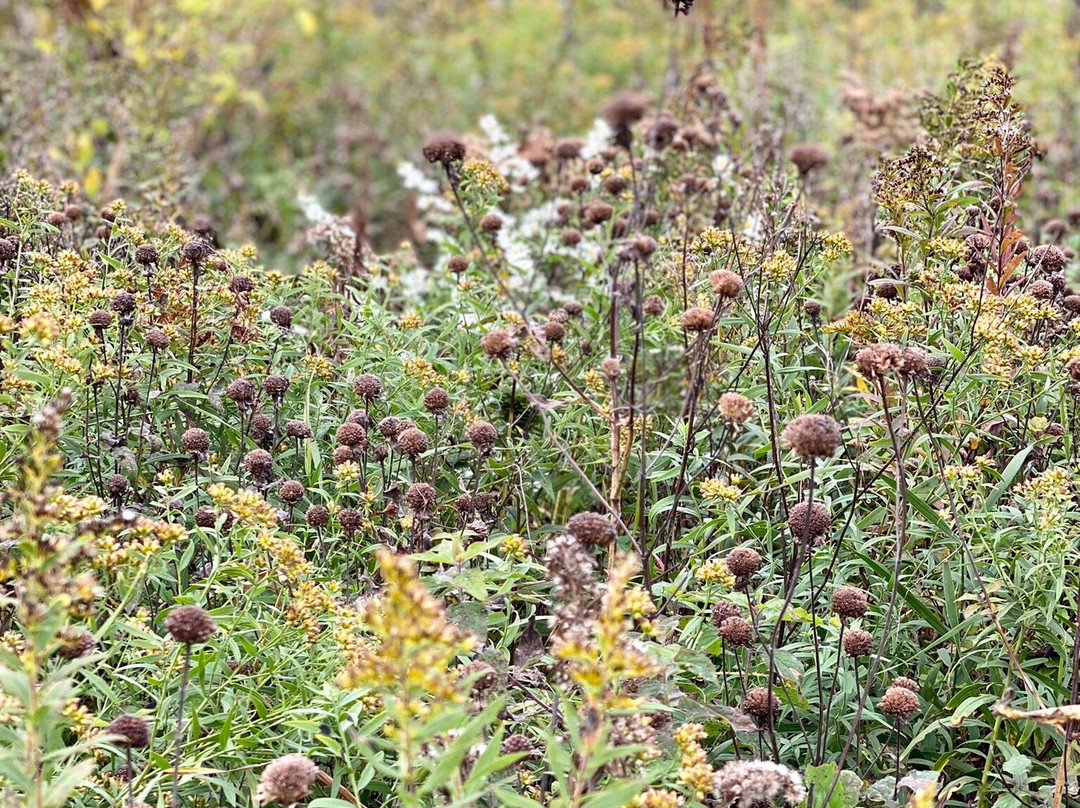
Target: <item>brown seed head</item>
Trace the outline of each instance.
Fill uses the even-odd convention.
[[[304,497],[305,491],[303,484],[296,480],[288,480],[283,482],[280,488],[280,495],[282,500],[293,505]]]
[[[859,618],[865,615],[868,609],[868,597],[866,592],[858,588],[850,586],[841,586],[834,591],[831,600],[832,609],[840,618],[851,619]]]
[[[110,326],[114,316],[108,311],[100,309],[96,309],[91,312],[88,317],[88,321],[91,326],[97,330],[101,330]]]
[[[201,608],[196,606],[180,606],[173,610],[166,618],[165,627],[175,641],[185,645],[195,645],[207,642],[217,631],[217,625],[209,614]]]
[[[607,547],[616,540],[616,530],[610,521],[602,515],[594,512],[581,512],[571,517],[566,524],[566,531],[583,544]]]
[[[305,513],[305,517],[307,524],[313,527],[320,528],[326,527],[329,523],[329,511],[325,506],[314,504],[309,506]]]
[[[788,525],[794,538],[801,541],[805,535],[809,539],[815,539],[826,535],[831,522],[831,515],[827,507],[821,503],[817,502],[809,505],[804,501],[798,503],[790,508],[788,514]],[[806,516],[809,510],[809,517]]]
[[[149,345],[156,350],[163,350],[169,347],[172,342],[166,332],[160,329],[152,329],[146,333],[146,340]]]
[[[732,602],[724,600],[719,600],[713,607],[711,611],[711,618],[713,625],[719,628],[724,622],[730,618],[737,617],[742,618],[743,614],[740,608]]]
[[[147,243],[139,246],[135,252],[135,259],[137,263],[145,266],[157,264],[160,258],[158,249],[152,244]]]
[[[239,404],[245,404],[250,402],[254,399],[255,393],[255,387],[251,382],[245,379],[236,379],[227,386],[225,392],[225,396],[231,400]]]
[[[485,421],[477,421],[469,426],[467,433],[468,439],[472,445],[482,452],[490,451],[498,437],[497,431],[493,425]]]
[[[919,699],[917,695],[905,687],[889,687],[879,702],[879,709],[885,714],[902,722],[908,722],[919,710]]]
[[[850,629],[844,636],[843,644],[845,653],[849,656],[856,658],[863,657],[869,655],[873,648],[873,636],[867,631],[860,629]]]
[[[347,422],[339,426],[335,433],[336,440],[340,445],[348,447],[363,446],[367,441],[367,434],[363,427],[355,423]]]
[[[646,315],[656,317],[663,315],[666,307],[662,298],[657,295],[649,295],[643,302],[643,308]]]
[[[804,459],[825,458],[831,457],[841,445],[842,437],[839,426],[833,417],[819,414],[807,414],[795,418],[783,430],[781,438],[798,456]]]
[[[289,379],[282,375],[275,374],[267,377],[263,383],[263,390],[273,399],[279,399],[283,397],[287,391],[290,383]]]
[[[423,404],[426,409],[434,413],[443,413],[448,409],[451,403],[449,394],[442,388],[437,387],[431,389],[426,392],[423,398]]]
[[[423,146],[423,155],[429,162],[447,164],[458,162],[464,159],[466,151],[465,145],[455,134],[443,132],[430,136]]]
[[[763,563],[760,554],[752,548],[744,546],[733,548],[724,560],[728,569],[736,577],[752,575],[759,571]]]
[[[191,427],[184,432],[181,439],[181,444],[184,451],[189,454],[203,454],[210,450],[210,440],[208,435],[203,429],[196,427]]]
[[[115,736],[112,742],[114,746],[123,749],[140,749],[145,748],[149,745],[150,739],[149,727],[145,719],[135,715],[120,715],[109,723],[105,730],[106,735]]]
[[[751,401],[740,393],[728,392],[721,395],[718,402],[719,410],[721,417],[725,422],[736,425],[741,425],[753,418],[756,413],[756,409]]]
[[[736,297],[742,291],[744,284],[742,278],[735,273],[727,270],[716,270],[710,274],[710,282],[714,293],[720,297],[728,299]]]
[[[305,421],[294,419],[286,422],[285,432],[286,436],[293,439],[310,439],[313,435],[311,428]]]
[[[269,316],[272,323],[283,329],[289,329],[292,324],[292,318],[293,314],[291,309],[285,305],[276,305],[270,311]]]
[[[692,332],[703,332],[709,330],[714,325],[714,315],[713,310],[705,307],[692,307],[685,312],[683,316],[683,325],[686,330]]]
[[[353,382],[353,391],[365,401],[371,401],[378,397],[383,392],[383,386],[379,377],[369,373],[365,373],[356,378]]]
[[[789,157],[801,175],[805,175],[814,170],[825,166],[829,161],[829,156],[825,149],[819,145],[810,143],[802,143],[792,148]]]
[[[901,676],[895,678],[891,683],[890,687],[899,687],[904,688],[918,695],[921,689],[917,681],[905,676]]]
[[[422,514],[429,514],[433,512],[436,505],[437,497],[435,489],[430,485],[426,483],[419,482],[411,484],[406,491],[405,498],[407,504],[416,512]]]
[[[261,776],[256,795],[258,802],[262,805],[275,802],[286,807],[294,805],[306,797],[319,774],[319,768],[304,755],[296,753],[283,756],[266,766]]]
[[[743,616],[735,615],[724,619],[718,628],[719,635],[729,644],[736,647],[748,647],[753,641],[753,627]]]
[[[493,358],[505,359],[509,357],[517,344],[516,340],[511,336],[510,332],[504,329],[495,329],[485,334],[481,339],[481,348],[486,355]]]
[[[775,692],[771,692],[765,687],[756,687],[747,691],[743,698],[742,708],[745,712],[759,719],[768,719],[775,720],[780,710],[780,702]]]
[[[429,442],[425,433],[413,426],[398,434],[398,448],[407,456],[411,458],[415,458],[428,450],[429,446]]]

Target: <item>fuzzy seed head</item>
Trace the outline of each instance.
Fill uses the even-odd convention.
[[[735,548],[729,552],[725,560],[728,570],[737,577],[752,575],[759,571],[762,565],[762,559],[759,553],[750,547],[741,546]]]
[[[832,609],[838,616],[844,619],[855,619],[864,616],[868,609],[868,596],[866,592],[858,588],[850,586],[841,586],[834,591],[831,600]]]
[[[304,755],[296,753],[277,758],[264,769],[257,788],[256,798],[260,804],[277,803],[287,808],[306,798],[319,773],[318,767]]]
[[[209,614],[201,608],[196,606],[180,606],[173,610],[166,618],[165,627],[175,641],[185,645],[195,645],[207,642],[217,631],[217,625]]]
[[[781,439],[802,459],[826,458],[833,456],[842,443],[842,437],[839,426],[833,417],[817,414],[801,415],[791,421],[782,432]]]
[[[886,715],[903,722],[909,721],[919,710],[919,698],[915,693],[904,687],[893,686],[888,688],[879,702],[879,709]]]
[[[114,736],[113,745],[121,749],[140,749],[148,747],[150,740],[150,734],[148,724],[142,717],[128,714],[119,716],[109,723],[105,730],[106,735]]]
[[[585,545],[589,545],[606,547],[611,545],[616,539],[616,530],[610,521],[602,515],[594,512],[583,512],[575,515],[566,522],[566,530],[580,542]]]
[[[809,539],[815,539],[825,536],[831,524],[831,515],[827,507],[821,503],[816,502],[811,505],[805,502],[799,502],[790,509],[788,515],[788,525],[794,538],[801,541],[804,536]]]

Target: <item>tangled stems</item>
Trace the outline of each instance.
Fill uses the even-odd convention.
[[[189,680],[191,656],[191,647],[190,643],[184,643],[184,660],[182,669],[180,689],[179,688],[175,741],[174,762],[172,775],[171,808],[179,808],[179,787],[180,767],[183,743],[182,735],[183,723],[183,711],[187,686]]]

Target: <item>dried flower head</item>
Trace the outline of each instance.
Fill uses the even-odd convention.
[[[253,477],[259,479],[265,479],[273,476],[273,459],[268,451],[261,449],[255,449],[245,455],[243,461],[243,465],[246,471]]]
[[[919,699],[917,695],[906,687],[893,686],[888,688],[879,702],[879,709],[885,714],[902,722],[908,722],[919,710]]]
[[[302,483],[296,480],[287,480],[281,484],[279,492],[282,500],[288,503],[293,504],[300,501],[305,495],[305,489]]]
[[[729,644],[736,647],[747,647],[753,643],[753,627],[743,616],[733,615],[724,620],[718,628],[719,635]]]
[[[735,273],[728,270],[715,270],[710,275],[710,281],[713,292],[721,298],[730,299],[735,297],[742,291],[744,284],[742,278]]]
[[[796,417],[786,426],[781,435],[782,440],[802,459],[826,458],[831,457],[841,445],[842,437],[839,426],[833,417],[819,414],[809,414]]]
[[[56,650],[56,654],[63,659],[72,660],[82,657],[94,652],[97,648],[97,642],[94,636],[90,631],[72,626],[65,626],[61,631],[59,637],[61,644]]]
[[[593,512],[582,512],[571,517],[566,524],[566,530],[583,544],[604,547],[611,545],[616,540],[616,530],[610,521],[603,515]]]
[[[160,258],[158,249],[152,244],[148,243],[139,246],[135,252],[135,261],[143,266],[157,264]]]
[[[718,629],[727,619],[735,617],[743,618],[742,610],[738,606],[731,602],[726,600],[720,600],[715,603],[711,611],[711,621]]]
[[[783,765],[767,761],[736,761],[727,762],[716,774],[714,790],[717,808],[758,808],[762,806],[774,806],[779,799],[787,806],[799,806],[807,797],[801,774]]]
[[[714,323],[714,312],[709,308],[697,306],[689,309],[683,314],[683,325],[686,330],[692,332],[703,332],[711,329]]]
[[[177,642],[187,645],[193,645],[205,643],[217,632],[217,625],[209,614],[201,608],[196,606],[179,606],[166,617],[165,628]]]
[[[845,653],[849,656],[856,658],[867,656],[870,654],[873,648],[873,637],[869,632],[862,629],[850,629],[844,636],[843,644]]]
[[[493,425],[485,421],[477,421],[470,425],[467,430],[467,435],[468,439],[476,449],[482,453],[490,452],[496,441],[498,436],[497,431]]]
[[[272,308],[269,313],[269,317],[272,323],[282,329],[291,329],[293,313],[291,309],[285,305],[277,305]]]
[[[181,445],[186,454],[199,455],[208,452],[210,448],[210,441],[209,436],[203,429],[196,427],[191,427],[184,432],[181,439]]]
[[[905,676],[901,676],[895,678],[891,683],[890,687],[900,687],[909,690],[917,695],[921,689],[917,681]]]
[[[737,576],[743,576],[752,575],[759,571],[762,565],[762,559],[759,553],[751,547],[741,546],[735,548],[729,552],[725,560],[726,565],[731,574]]]
[[[255,398],[255,387],[251,382],[245,379],[236,379],[229,384],[225,390],[225,396],[239,405],[244,405],[249,403]]]
[[[295,419],[287,421],[285,429],[285,434],[290,438],[298,440],[303,439],[309,439],[314,436],[310,427],[305,421]]]
[[[507,359],[517,345],[516,341],[506,329],[494,329],[484,335],[481,339],[481,348],[486,355],[493,358]]]
[[[735,425],[741,425],[752,419],[756,412],[754,405],[746,396],[733,392],[728,392],[721,395],[718,402],[719,411],[722,419],[726,422]]]
[[[318,528],[325,528],[329,523],[329,511],[325,506],[314,504],[308,507],[305,514],[306,521],[310,526]]]
[[[114,736],[113,745],[122,749],[140,749],[145,748],[149,745],[150,739],[149,727],[145,719],[135,715],[128,714],[119,716],[109,723],[105,730],[105,735]]]
[[[826,150],[818,144],[804,143],[794,146],[789,154],[790,159],[801,175],[805,175],[814,170],[826,166],[829,160],[829,156]]]
[[[755,687],[745,693],[742,704],[742,709],[748,714],[760,719],[775,721],[780,709],[781,705],[776,693],[765,687]]]
[[[339,426],[335,433],[335,438],[338,444],[348,447],[364,446],[367,442],[367,437],[366,430],[358,424],[348,421]]]
[[[840,586],[834,592],[831,599],[832,610],[840,617],[846,619],[854,619],[864,616],[868,609],[868,594],[861,589],[850,586]]]
[[[171,340],[165,331],[156,328],[149,330],[146,334],[146,342],[155,350],[163,350],[168,348],[171,344]]]
[[[666,305],[661,297],[657,295],[649,295],[643,302],[643,309],[646,315],[656,317],[663,315]]]
[[[283,756],[273,761],[264,769],[257,788],[256,796],[259,804],[277,803],[288,808],[306,797],[319,774],[319,768],[303,754],[294,753]]]
[[[413,511],[424,516],[430,515],[435,509],[437,497],[434,487],[426,483],[418,482],[410,485],[406,491],[405,498],[406,502]]]
[[[788,513],[788,525],[794,538],[802,540],[804,536],[809,539],[815,539],[825,536],[831,524],[831,515],[827,507],[823,503],[815,502],[811,505],[804,501],[792,506]]]
[[[397,444],[400,451],[410,458],[414,459],[428,450],[429,446],[428,436],[419,429],[414,427],[410,427],[399,433],[397,437]]]
[[[450,406],[451,402],[449,394],[442,388],[437,387],[431,389],[426,392],[423,398],[423,404],[426,409],[433,413],[440,414],[445,412]]]
[[[443,132],[430,136],[423,146],[423,155],[431,163],[441,163],[445,165],[462,161],[466,153],[466,148],[464,144],[455,134]]]
[[[288,378],[282,375],[269,375],[264,381],[263,389],[271,399],[280,399],[284,396],[288,389],[290,382]]]

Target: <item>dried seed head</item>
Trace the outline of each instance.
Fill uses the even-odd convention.
[[[530,754],[535,751],[535,746],[531,739],[527,736],[519,733],[508,736],[503,740],[500,750],[500,754],[504,755],[521,754]]]
[[[110,326],[114,316],[108,311],[100,309],[96,309],[91,312],[88,317],[88,321],[91,326],[99,331]]]
[[[719,628],[727,620],[734,617],[742,618],[742,610],[732,602],[724,600],[719,600],[713,607],[711,611],[711,618],[713,625]]]
[[[1049,281],[1042,278],[1031,283],[1028,287],[1027,291],[1033,297],[1040,300],[1049,300],[1055,295],[1055,290],[1053,284]]]
[[[1060,272],[1066,266],[1067,260],[1064,252],[1058,247],[1054,245],[1041,245],[1026,253],[1026,261],[1031,265],[1037,267],[1048,273]]]
[[[187,645],[193,645],[205,643],[217,632],[217,625],[209,614],[201,608],[196,606],[180,606],[172,611],[166,618],[165,627],[175,641]]]
[[[742,710],[758,719],[766,719],[774,721],[780,710],[780,701],[776,694],[765,687],[755,687],[745,693],[742,705]]]
[[[666,306],[662,298],[657,295],[649,295],[643,302],[643,309],[646,315],[656,317],[663,315]]]
[[[236,379],[227,386],[225,392],[226,397],[238,404],[246,404],[252,401],[255,395],[255,387],[251,382],[245,379]]]
[[[571,517],[566,524],[566,530],[584,545],[607,546],[611,545],[616,540],[616,530],[610,521],[602,515],[594,512],[582,512]]]
[[[898,346],[890,343],[878,343],[861,349],[856,355],[856,364],[861,374],[868,378],[879,378],[899,369],[901,365],[901,352]]]
[[[714,293],[720,297],[728,299],[736,297],[742,291],[744,284],[742,278],[733,272],[726,270],[716,270],[710,274],[710,282]]]
[[[446,132],[442,132],[429,137],[423,146],[423,155],[431,163],[441,163],[445,165],[461,161],[465,158],[466,149],[465,145],[456,135]]]
[[[243,464],[245,469],[252,477],[264,479],[271,477],[273,473],[273,459],[269,452],[262,449],[255,449],[246,454],[243,460]]]
[[[495,669],[489,664],[481,660],[475,660],[460,667],[459,672],[459,678],[464,681],[472,680],[471,686],[472,695],[479,695],[493,688],[497,684],[498,678]]]
[[[809,539],[815,539],[825,536],[831,523],[831,514],[826,506],[818,502],[809,505],[805,502],[800,502],[790,508],[788,514],[788,525],[794,538],[801,541],[804,536]]]
[[[481,348],[486,355],[493,358],[505,359],[509,357],[517,344],[516,340],[511,336],[510,332],[504,329],[495,329],[485,334],[481,339]]]
[[[437,497],[435,489],[430,484],[419,482],[411,484],[406,491],[405,498],[406,502],[413,511],[426,516],[432,513],[435,509]]]
[[[711,309],[704,307],[692,307],[685,312],[683,316],[683,325],[686,330],[692,332],[703,332],[711,329],[714,323],[714,314]]]
[[[285,305],[276,305],[270,311],[269,316],[272,323],[283,329],[289,329],[292,324],[292,318],[293,314],[291,308]]]
[[[843,644],[845,653],[849,656],[856,658],[863,657],[869,655],[873,648],[873,636],[868,632],[861,629],[850,629],[844,636]]]
[[[289,379],[282,375],[269,375],[264,381],[263,386],[264,391],[273,399],[281,399],[285,394],[290,384]]]
[[[335,433],[335,439],[342,446],[349,447],[364,446],[367,442],[367,437],[366,430],[358,424],[350,422],[346,422],[339,426]]]
[[[929,366],[929,358],[925,351],[918,347],[910,346],[902,349],[900,359],[897,367],[899,373],[910,376],[914,375],[918,376],[927,373]]]
[[[834,591],[831,600],[832,609],[840,618],[851,619],[859,618],[865,615],[868,609],[868,596],[866,592],[858,588],[850,586],[841,586]]]
[[[60,632],[59,637],[61,644],[56,651],[57,655],[66,660],[73,660],[87,655],[97,650],[97,642],[92,633],[87,630],[72,626],[65,626]]]
[[[604,189],[613,195],[619,195],[626,189],[629,183],[621,174],[612,174],[605,178],[602,183]]]
[[[146,341],[154,350],[163,350],[169,347],[172,342],[166,332],[160,329],[152,329],[146,333]]]
[[[348,446],[337,446],[333,451],[332,455],[333,465],[337,466],[354,461],[354,449]]]
[[[304,497],[305,491],[303,484],[296,480],[288,480],[283,482],[280,488],[280,495],[282,500],[293,505]]]
[[[582,240],[582,235],[580,231],[574,228],[567,228],[562,231],[560,239],[563,245],[571,247],[578,245]]]
[[[479,491],[472,498],[472,505],[475,510],[481,512],[490,512],[494,508],[495,500],[495,495],[488,491]]]
[[[397,436],[401,430],[400,428],[401,422],[399,419],[393,416],[387,416],[381,420],[378,427],[381,434],[388,440],[396,440]]]
[[[313,435],[311,428],[304,420],[290,420],[286,423],[285,432],[286,436],[293,439],[310,439]]]
[[[249,276],[241,275],[237,275],[230,280],[229,287],[230,291],[236,294],[246,294],[252,292],[255,285],[253,280]]]
[[[482,232],[493,234],[499,232],[503,225],[502,217],[495,213],[488,213],[481,217],[479,221],[479,226]]]
[[[908,722],[919,710],[919,699],[917,695],[905,687],[889,687],[879,702],[879,709],[885,714],[902,722]]]
[[[742,616],[737,615],[727,617],[718,628],[719,633],[726,643],[736,647],[746,647],[752,644],[753,638],[753,629],[750,623]]]
[[[411,427],[398,434],[397,440],[398,448],[407,456],[414,459],[428,450],[429,446],[428,438],[425,433],[415,427]]]
[[[135,311],[137,303],[135,297],[131,293],[125,292],[120,292],[114,296],[110,304],[110,308],[119,314],[129,314]]]
[[[105,735],[114,736],[113,745],[122,749],[140,749],[145,748],[149,745],[150,739],[149,727],[145,719],[135,715],[120,715],[109,723],[105,730]]]
[[[583,311],[583,308],[580,302],[575,299],[568,299],[563,303],[562,308],[572,317],[580,317]]]
[[[147,243],[139,246],[135,252],[135,259],[138,264],[146,266],[157,264],[160,258],[158,249],[153,244]]]
[[[181,439],[181,444],[184,451],[189,454],[203,454],[209,451],[210,447],[210,440],[208,435],[203,429],[196,427],[191,427],[184,432]]]
[[[353,390],[362,399],[369,402],[381,395],[383,388],[381,380],[373,374],[366,373],[357,377],[353,382]]]
[[[891,683],[891,687],[899,687],[904,688],[918,695],[921,689],[917,681],[905,676],[901,676],[895,678]]]
[[[210,256],[212,249],[209,243],[201,238],[193,238],[184,245],[182,252],[184,259],[193,264],[198,264],[203,262]]]
[[[118,497],[125,493],[129,487],[128,479],[123,474],[113,474],[107,478],[105,487],[107,492],[114,497]]]
[[[261,806],[275,802],[286,807],[294,805],[308,795],[311,787],[319,775],[319,768],[303,754],[290,754],[279,758],[267,765],[262,774],[257,789],[256,797]]]
[[[213,506],[206,505],[198,506],[194,519],[196,526],[203,528],[211,528],[216,525],[217,513]]]
[[[423,404],[426,409],[437,414],[445,412],[449,407],[451,403],[449,395],[444,389],[436,387],[431,389],[426,392],[423,398]]]
[[[756,410],[753,404],[748,398],[741,394],[733,392],[728,392],[721,395],[718,402],[719,411],[722,419],[728,423],[736,425],[744,424],[754,417]]]
[[[17,253],[17,248],[14,242],[7,238],[0,238],[0,263],[7,263],[16,257]]]
[[[752,575],[759,571],[763,563],[760,554],[750,547],[742,546],[732,549],[724,560],[728,569],[736,577]]]
[[[829,158],[828,153],[820,145],[809,143],[805,143],[794,146],[789,155],[792,162],[796,167],[800,175],[805,175],[814,170],[827,165]]]
[[[308,507],[305,514],[307,524],[313,527],[320,528],[326,527],[329,523],[329,512],[327,508],[321,505],[313,504]]]
[[[646,94],[629,91],[623,91],[614,95],[607,101],[602,110],[601,115],[606,122],[614,129],[620,129],[638,121],[645,115],[650,103],[650,98]]]
[[[467,435],[468,439],[472,445],[482,452],[490,451],[498,437],[497,431],[493,425],[485,421],[477,421],[470,425],[467,431]]]
[[[826,458],[831,457],[841,445],[842,437],[839,426],[833,417],[817,414],[801,415],[791,421],[782,432],[781,439],[802,459]]]
[[[812,300],[806,300],[803,305],[803,310],[810,318],[815,319],[820,317],[822,310],[822,304]]]
[[[357,531],[362,525],[362,516],[359,510],[352,508],[342,508],[338,514],[338,522],[346,533],[351,535]]]
[[[551,319],[544,323],[540,329],[544,339],[548,342],[557,344],[562,342],[565,336],[565,327],[558,321]]]

